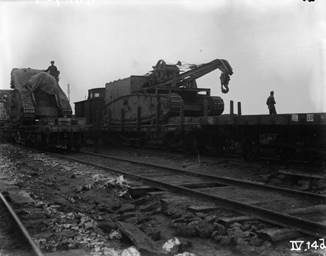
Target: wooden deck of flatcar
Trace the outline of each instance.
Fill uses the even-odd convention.
[[[260,125],[264,126],[265,125],[322,125],[322,126],[326,125],[326,113],[288,113],[290,114],[267,115],[235,115],[229,114],[213,117],[212,116],[199,118],[202,125]]]
[[[177,116],[169,118],[168,122],[164,123],[140,124],[137,127],[136,123],[132,123],[116,124],[112,123],[104,128],[103,130],[113,132],[133,132],[138,131],[151,132],[159,129],[160,132],[167,131],[179,130],[181,129],[187,131],[197,130],[202,128],[213,127],[217,127],[224,128],[229,126],[236,127],[263,127],[276,127],[281,129],[285,127],[301,127],[322,128],[326,127],[326,113],[288,113],[290,114],[267,115],[246,115],[226,114],[218,116],[196,117],[191,117],[185,116],[183,117]]]

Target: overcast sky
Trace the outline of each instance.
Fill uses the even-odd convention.
[[[71,96],[72,102],[84,99],[89,88],[102,87],[107,82],[132,75],[143,75],[161,58],[170,63],[182,62],[198,64],[221,58],[228,60],[234,70],[230,83],[230,92],[226,95],[222,95],[227,106],[230,99],[242,102],[244,114],[265,113],[269,112],[265,103],[270,90],[275,90],[276,108],[279,113],[298,112],[317,112],[326,111],[326,1],[320,0],[313,2],[298,0],[237,0],[139,1],[104,1],[88,0],[46,1],[0,1],[0,88],[5,89],[9,88],[11,69],[27,67],[43,69],[47,68],[50,60],[54,60],[61,73],[60,83],[65,91],[68,82],[71,86]],[[200,87],[212,88],[212,95],[221,95],[219,80],[220,71],[215,71],[199,80]]]

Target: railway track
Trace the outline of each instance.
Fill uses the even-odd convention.
[[[254,182],[202,174],[191,172],[176,168],[122,158],[99,154],[89,153],[84,153],[86,152],[72,155],[56,155],[67,160],[74,161],[112,172],[122,174],[133,179],[139,180],[151,186],[162,190],[166,190],[213,202],[220,206],[230,208],[244,214],[255,217],[263,221],[279,226],[293,229],[315,237],[322,237],[326,236],[326,219],[324,212],[326,208],[324,195],[317,194],[272,186]],[[121,168],[121,161],[127,161],[133,165]],[[120,165],[112,163],[112,160],[116,161],[120,161]]]
[[[242,179],[239,179],[223,176],[205,174],[166,165],[163,165],[146,162],[120,157],[114,156],[112,155],[95,153],[87,151],[82,151],[81,153],[102,157],[113,160],[123,162],[127,162],[133,164],[138,164],[136,165],[147,167],[172,171],[172,172],[195,176],[210,179],[216,181],[214,182],[222,183],[226,185],[232,185],[246,187],[251,187],[262,188],[267,190],[279,192],[280,191],[287,193],[291,195],[296,194],[303,197],[311,197],[315,199],[317,198],[321,200],[322,203],[326,202],[326,195],[313,193],[304,191],[298,190],[282,187],[270,185],[258,182],[250,181]]]
[[[10,204],[2,193],[0,193],[0,247],[1,254],[10,255],[43,256],[42,252],[40,250],[34,242],[31,237],[27,230],[22,223]]]

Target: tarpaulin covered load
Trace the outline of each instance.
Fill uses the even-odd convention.
[[[24,115],[29,114],[29,115],[46,116],[54,116],[71,115],[72,111],[67,97],[53,76],[43,71],[29,68],[18,69],[14,68],[11,73],[11,88],[15,89],[16,93],[18,92],[21,103],[16,100],[17,105],[21,105],[23,109]]]
[[[3,122],[7,121],[9,118],[8,111],[8,107],[7,103],[10,97],[10,95],[12,91],[10,90],[0,90],[0,125],[2,121]]]

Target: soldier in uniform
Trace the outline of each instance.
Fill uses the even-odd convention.
[[[266,103],[268,107],[269,111],[269,113],[270,115],[277,114],[276,112],[275,105],[276,104],[274,96],[274,91],[272,91],[271,90],[270,95],[267,99],[267,102]]]
[[[56,80],[58,83],[59,79],[59,75],[60,73],[56,66],[54,65],[54,61],[49,62],[52,64],[45,70],[45,72],[49,72]]]

